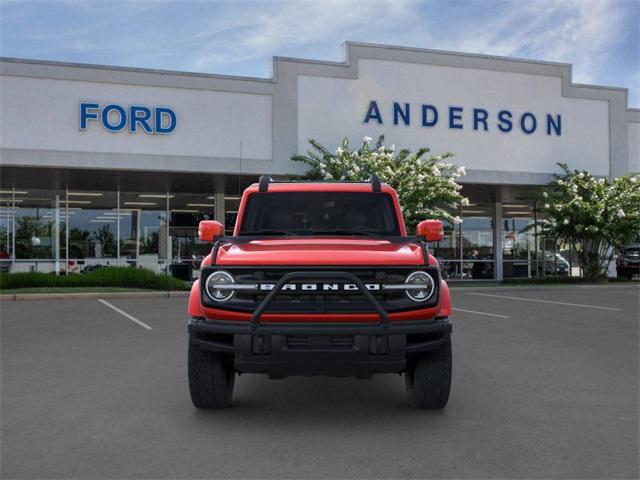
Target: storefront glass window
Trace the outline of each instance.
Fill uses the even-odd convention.
[[[225,232],[227,235],[231,235],[235,226],[236,220],[240,202],[241,196],[237,195],[238,196],[225,196]]]
[[[0,273],[10,271],[13,257],[13,198],[14,194],[13,190],[2,190],[0,193]]]
[[[461,225],[446,221],[444,221],[444,235],[442,241],[430,244],[430,251],[438,261],[440,265],[442,274],[445,279],[461,279]],[[440,206],[454,217],[460,216],[460,211],[458,207],[445,205]]]
[[[166,193],[156,192],[143,192],[139,193],[127,192],[120,192],[120,255],[124,257],[129,265],[149,269],[156,272],[163,272],[167,270],[168,244],[168,202],[171,195]]]
[[[112,266],[117,264],[117,192],[106,192],[69,190],[68,195],[67,211],[62,213],[68,215],[68,263],[67,267],[70,273],[78,271],[87,271],[102,266]],[[61,242],[64,246],[67,242],[62,237]]]
[[[65,220],[64,211],[66,207],[66,195],[64,191],[42,190],[25,190],[23,194],[16,195],[15,204],[14,228],[15,232],[15,254],[17,262],[13,265],[13,271],[33,271],[52,272],[65,267],[59,263],[64,257],[64,252],[61,246],[61,238],[64,242]]]
[[[169,231],[171,244],[171,254],[172,264],[170,268],[173,275],[189,280],[196,274],[201,261],[212,250],[209,242],[201,242],[198,237],[198,225],[201,220],[213,220],[215,215],[215,199],[213,194],[171,193],[170,204],[170,227]]]
[[[462,267],[462,279],[495,279],[494,264],[494,217],[492,204],[472,204],[462,208],[462,256],[463,260]]]
[[[535,220],[533,206],[527,203],[514,203],[503,204],[503,220],[502,239],[503,261],[503,278],[525,278],[535,276],[537,264],[536,259],[537,252],[535,231],[533,227]]]

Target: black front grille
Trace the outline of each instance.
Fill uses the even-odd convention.
[[[411,272],[418,270],[427,270],[436,279],[436,291],[431,299],[423,303],[417,303],[410,300],[402,290],[369,290],[378,303],[388,312],[416,309],[431,306],[437,302],[438,270],[434,267],[379,267],[375,269],[358,267],[337,267],[301,267],[291,268],[275,267],[271,268],[259,267],[207,267],[214,271],[220,268],[229,272],[238,284],[276,284],[284,275],[296,271],[310,272],[310,275],[303,280],[296,280],[289,283],[298,285],[297,290],[281,290],[273,299],[266,309],[265,313],[367,313],[374,311],[372,305],[358,289],[344,291],[342,285],[352,283],[344,280],[328,281],[324,279],[314,279],[311,272],[344,271],[355,274],[364,284],[401,284]],[[268,290],[238,290],[228,302],[212,304],[218,308],[252,312],[256,308],[269,292]],[[338,291],[302,291],[301,284],[321,284],[329,283],[341,285]],[[202,274],[204,279],[207,271],[203,270]],[[206,303],[212,305],[211,300]]]

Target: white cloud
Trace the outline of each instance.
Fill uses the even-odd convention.
[[[85,0],[46,3],[58,6],[54,19],[40,15],[42,2],[4,1],[3,26],[18,22],[22,24],[13,38],[3,29],[3,48],[12,39],[16,45],[37,44],[40,50],[33,54],[33,58],[57,58],[124,65],[233,74],[267,75],[267,61],[275,55],[331,60],[341,60],[340,44],[346,40],[382,43],[574,63],[574,81],[578,83],[597,83],[633,87],[632,98],[637,98],[640,81],[639,39],[627,53],[619,47],[639,29],[630,24],[639,17],[640,3],[636,0],[554,0],[435,2],[368,0],[193,2],[97,2]]]

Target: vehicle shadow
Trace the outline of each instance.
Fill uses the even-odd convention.
[[[403,378],[397,375],[385,375],[375,376],[370,380],[359,380],[351,378],[311,377],[293,377],[280,380],[270,380],[263,376],[247,375],[237,379],[233,405],[226,409],[206,411],[193,411],[199,422],[210,420],[218,425],[227,421],[253,424],[265,428],[299,424],[303,424],[307,427],[316,427],[320,425],[324,428],[370,426],[373,422],[378,428],[383,428],[387,425],[395,429],[402,422],[413,423],[417,416],[439,418],[446,416],[446,410],[434,411],[414,409],[406,402]]]

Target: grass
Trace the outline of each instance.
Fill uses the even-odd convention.
[[[28,288],[4,289],[0,289],[0,294],[42,294],[75,293],[108,293],[131,292],[149,292],[155,290],[117,287],[35,287],[31,288],[27,287]]]
[[[189,290],[189,284],[167,275],[157,274],[149,270],[126,267],[105,267],[83,274],[57,275],[33,272],[27,273],[0,273],[0,292],[5,293],[16,290],[20,292],[26,293],[26,289],[42,289],[48,293],[54,293],[54,289],[71,289],[76,292],[80,288],[93,288],[97,291],[109,291],[108,289],[117,288],[126,290],[135,289],[171,291],[180,290]]]

